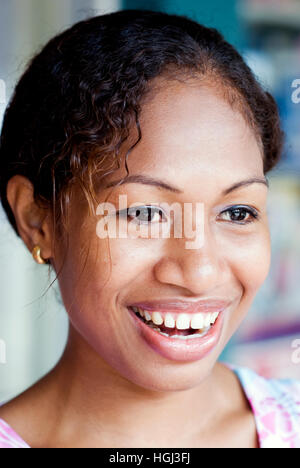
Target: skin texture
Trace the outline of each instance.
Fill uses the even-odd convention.
[[[253,414],[236,377],[231,371],[217,361],[226,344],[247,314],[257,292],[267,276],[270,264],[270,241],[266,209],[267,186],[257,183],[244,186],[225,195],[221,193],[236,183],[254,177],[264,179],[262,156],[258,141],[240,113],[230,107],[215,90],[197,82],[186,84],[174,82],[162,87],[143,105],[140,120],[143,138],[128,157],[129,174],[142,174],[161,179],[179,188],[180,194],[141,184],[129,184],[99,192],[99,203],[106,200],[117,204],[119,194],[127,194],[128,203],[154,204],[165,202],[193,203],[202,202],[205,208],[205,240],[203,248],[191,250],[185,248],[185,239],[155,239],[147,238],[108,239],[101,239],[95,234],[99,217],[89,215],[82,194],[75,189],[70,207],[70,246],[59,281],[64,303],[70,318],[70,332],[67,347],[59,364],[39,382],[0,410],[0,415],[33,447],[257,447],[257,439]],[[231,302],[226,314],[220,342],[211,353],[201,360],[190,362],[169,361],[151,349],[138,333],[128,316],[126,305],[140,301],[175,298],[189,300],[216,297]],[[50,215],[46,216],[33,203],[31,183],[18,175],[9,182],[8,197],[22,237],[29,250],[39,243],[44,258],[50,258],[57,272],[65,253],[63,243],[58,244],[54,252]],[[241,225],[218,217],[226,207],[239,204],[253,206],[259,213],[259,219]],[[127,174],[124,168],[109,176],[108,181],[118,180]]]

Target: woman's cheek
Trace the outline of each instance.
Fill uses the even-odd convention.
[[[267,278],[270,268],[271,258],[270,235],[267,224],[263,224],[259,229],[253,229],[253,231],[248,233],[244,233],[239,236],[235,236],[229,246],[227,243],[227,261],[230,263],[232,272],[237,282],[242,286],[244,293],[249,299],[254,299],[254,297]]]

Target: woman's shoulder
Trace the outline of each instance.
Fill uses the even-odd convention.
[[[0,402],[0,448],[30,448],[44,446],[48,435],[48,429],[51,433],[53,429],[53,423],[52,418],[57,408],[57,401],[51,397],[51,386],[48,381],[51,373],[47,373],[44,377],[22,392],[4,402]]]
[[[283,379],[265,378],[248,368],[240,367],[230,366],[238,377],[255,416],[258,434],[260,439],[261,447],[300,448],[300,381],[291,379]]]
[[[30,448],[26,442],[9,426],[9,424],[0,417],[0,448]],[[4,405],[3,404],[1,405],[0,403],[0,407]]]

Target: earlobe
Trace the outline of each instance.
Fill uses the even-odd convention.
[[[7,199],[15,218],[19,234],[30,252],[32,253],[33,248],[37,245],[39,245],[43,252],[44,261],[51,256],[51,236],[50,229],[47,228],[47,212],[39,206],[37,204],[34,199],[34,188],[31,182],[25,176],[17,175],[9,180],[7,187]]]

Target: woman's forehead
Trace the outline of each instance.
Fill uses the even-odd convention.
[[[128,166],[136,169],[145,170],[174,171],[174,176],[178,177],[183,173],[199,171],[203,173],[212,171],[221,170],[225,174],[227,170],[255,172],[263,170],[262,155],[253,131],[239,112],[235,110],[212,89],[203,87],[200,83],[197,87],[183,84],[173,84],[168,87],[161,87],[143,107],[140,118],[140,123],[142,136],[141,140],[128,157]]]

